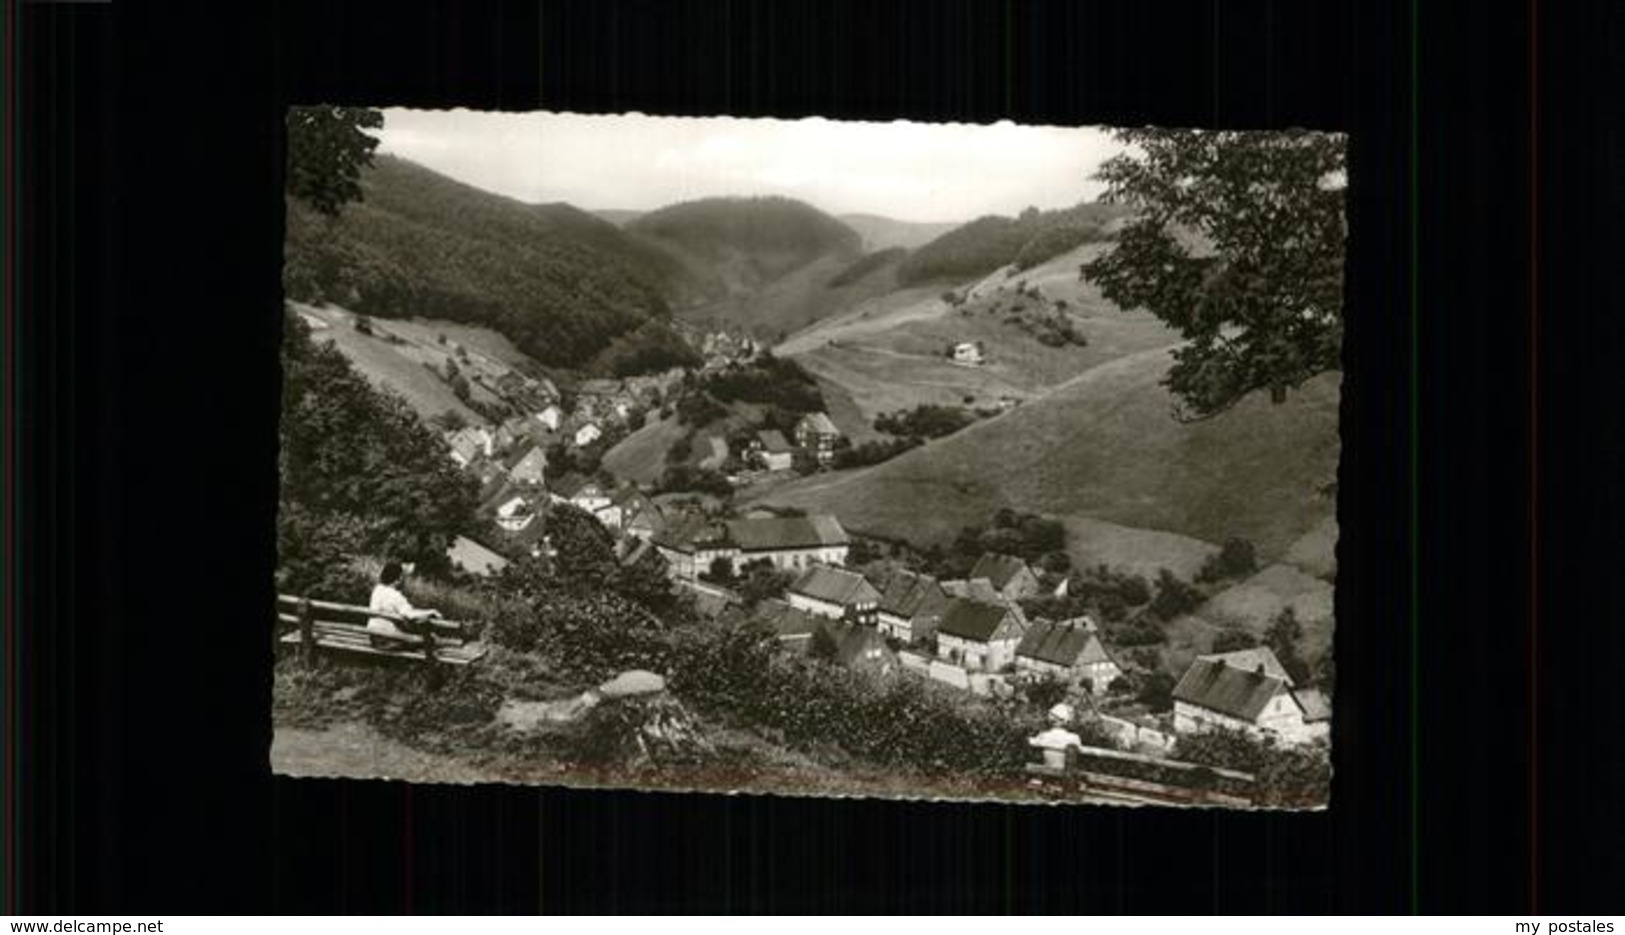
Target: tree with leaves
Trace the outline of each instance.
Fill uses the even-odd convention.
[[[1173,351],[1175,362],[1164,382],[1182,403],[1180,418],[1201,419],[1223,412],[1254,390],[1267,390],[1275,403],[1315,375],[1340,368],[1346,184],[1345,144],[1342,136],[1308,131],[1267,132],[1134,129],[1116,135],[1133,149],[1106,162],[1096,176],[1107,184],[1106,200],[1130,205],[1138,214],[1120,232],[1117,248],[1082,266],[1082,277],[1098,285],[1104,296],[1125,309],[1144,308],[1179,331],[1188,343]]]
[[[1271,649],[1280,661],[1283,667],[1296,683],[1305,684],[1310,681],[1311,675],[1309,668],[1300,655],[1298,649],[1298,643],[1304,632],[1293,608],[1288,604],[1275,616],[1265,634],[1266,645]]]
[[[290,108],[287,115],[287,192],[328,217],[337,216],[346,203],[362,200],[363,194],[359,184],[362,168],[370,167],[379,139],[365,130],[382,127],[382,112],[368,108],[318,106]]]

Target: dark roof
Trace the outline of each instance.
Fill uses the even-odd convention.
[[[1304,711],[1304,721],[1311,723],[1329,719],[1332,713],[1330,700],[1321,689],[1313,688],[1297,690],[1293,693],[1295,698]]]
[[[906,619],[911,619],[920,614],[938,611],[947,602],[947,593],[934,577],[903,569],[892,574],[885,584],[878,607],[882,612]]]
[[[791,606],[781,600],[771,599],[759,603],[755,618],[766,625],[781,640],[810,639],[815,632],[828,621],[823,616]]]
[[[792,453],[794,449],[779,430],[775,429],[757,431],[757,437],[766,452],[771,453]]]
[[[653,534],[652,538],[656,545],[684,552],[693,552],[697,546],[720,538],[720,532],[709,518],[702,515],[690,513],[679,513],[673,516],[667,516],[665,525]]]
[[[976,578],[967,581],[963,580],[945,581],[941,583],[943,590],[952,597],[972,600],[992,604],[1002,604],[1008,601],[987,578]]]
[[[1270,648],[1261,646],[1226,653],[1203,655],[1200,659],[1222,663],[1231,667],[1251,672],[1262,666],[1265,673],[1284,682],[1289,687],[1293,687],[1293,680]]]
[[[1068,668],[1078,665],[1112,661],[1098,638],[1087,625],[1076,621],[1059,622],[1041,620],[1033,623],[1023,637],[1016,651],[1017,656],[1030,658]]]
[[[577,473],[570,473],[559,479],[553,486],[553,491],[566,499],[572,499],[589,485],[599,487],[601,492],[602,486],[591,478]]]
[[[866,653],[872,649],[881,649],[889,655],[890,651],[883,638],[874,627],[865,625],[825,619],[821,624],[834,640],[837,648],[837,659],[842,665],[851,666],[862,661]]]
[[[987,642],[1000,626],[1009,610],[1005,607],[962,598],[953,598],[938,625],[938,633],[981,642]]]
[[[981,556],[967,577],[972,580],[982,578],[988,579],[995,588],[1004,589],[1014,577],[1024,570],[1030,570],[1025,561],[1017,557],[998,553],[988,552]]]
[[[1288,689],[1284,681],[1259,671],[1238,669],[1217,661],[1199,658],[1194,661],[1173,690],[1174,699],[1250,722],[1256,721],[1273,696]]]
[[[881,595],[860,574],[824,565],[812,565],[790,586],[789,591],[815,599],[837,604],[844,607],[859,604],[875,604]]]
[[[763,519],[742,519],[726,521],[729,538],[743,551],[768,551],[841,545],[849,544],[849,538],[835,517],[826,515]]]

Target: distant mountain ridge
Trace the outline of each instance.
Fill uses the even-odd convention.
[[[857,232],[862,239],[865,251],[876,252],[896,247],[913,250],[960,226],[964,222],[924,222],[906,221],[875,214],[858,212],[838,215],[838,219]]]

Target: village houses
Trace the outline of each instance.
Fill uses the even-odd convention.
[[[739,519],[712,522],[699,517],[687,517],[670,523],[653,537],[655,544],[667,562],[671,577],[692,581],[708,569],[716,558],[727,559],[735,575],[745,563],[764,559],[779,569],[799,571],[813,564],[845,565],[851,539],[835,517],[826,514],[800,517]]]
[[[981,365],[985,359],[984,347],[981,342],[960,342],[954,345],[951,358],[957,363],[973,365]]]
[[[821,631],[827,635],[834,649],[832,661],[853,670],[884,676],[900,671],[897,656],[886,644],[885,640],[873,626],[836,619],[774,598],[760,603],[751,616],[774,633],[780,644],[793,652],[806,653],[812,650],[815,637]]]
[[[1016,648],[1016,666],[1018,671],[1038,677],[1055,677],[1073,685],[1087,684],[1094,693],[1101,694],[1123,672],[1100,640],[1095,623],[1087,616],[1062,621],[1034,620]]]
[[[557,404],[551,404],[535,414],[534,418],[551,432],[557,432],[565,416]]]
[[[1238,652],[1197,657],[1173,689],[1175,730],[1187,733],[1219,728],[1241,731],[1257,738],[1273,737],[1290,744],[1302,744],[1328,735],[1330,710],[1320,695],[1312,698],[1317,710],[1310,712],[1294,690],[1292,681],[1271,650],[1262,647]]]
[[[1026,630],[1026,624],[1017,607],[993,604],[962,598],[952,598],[942,616],[936,630],[938,657],[971,671],[997,672],[1014,663],[1016,650]]]
[[[483,427],[468,426],[447,435],[451,458],[460,467],[466,467],[480,457],[492,457],[494,449],[494,436],[489,430]]]
[[[603,433],[601,428],[594,422],[586,422],[575,429],[572,438],[574,445],[579,448],[587,446],[601,437]]]
[[[759,430],[752,442],[752,450],[764,469],[770,471],[785,471],[791,469],[794,459],[794,450],[782,433],[776,429]]]
[[[611,497],[602,484],[588,477],[572,473],[562,478],[553,486],[550,496],[554,503],[568,503],[596,516],[599,510],[611,505]]]
[[[468,573],[480,576],[491,576],[500,572],[510,563],[501,555],[475,541],[464,536],[457,536],[447,552],[447,559],[453,567]]]
[[[877,608],[877,624],[882,633],[906,644],[921,640],[935,633],[940,617],[949,604],[950,597],[935,577],[900,568],[886,579]]]
[[[799,420],[795,429],[796,446],[805,450],[816,459],[820,465],[827,465],[833,460],[834,448],[841,435],[839,430],[824,412],[813,412],[805,415]]]
[[[516,484],[541,488],[545,481],[547,458],[544,450],[539,445],[532,445],[516,457],[512,457],[508,465],[508,478]]]
[[[1001,596],[1009,600],[1020,600],[1035,596],[1040,592],[1041,586],[1038,576],[1026,562],[1018,557],[990,552],[982,555],[973,567],[968,576],[968,580],[986,579]]]
[[[515,496],[498,506],[496,513],[496,521],[499,527],[508,532],[519,532],[536,520],[536,514],[524,496]]]
[[[834,619],[846,619],[871,624],[875,623],[877,606],[881,595],[863,576],[851,571],[820,564],[810,566],[787,588],[785,595],[791,606]]]

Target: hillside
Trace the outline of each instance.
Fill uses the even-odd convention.
[[[686,275],[682,266],[666,253],[627,235],[610,223],[566,205],[530,205],[481,191],[395,157],[380,156],[362,178],[365,201],[349,205],[337,219],[324,219],[295,200],[288,204],[284,281],[289,299],[311,302],[328,300],[379,318],[431,317],[496,328],[536,360],[559,366],[582,366],[619,335],[670,313],[666,296],[681,290]]]
[[[877,251],[898,246],[910,250],[917,248],[960,226],[959,222],[916,222],[899,220],[879,215],[864,213],[839,214],[838,219],[859,234],[866,251]]]
[[[830,414],[845,432],[857,433],[879,413],[921,404],[960,405],[969,396],[975,406],[988,406],[1004,399],[1027,400],[1100,364],[1128,354],[1172,344],[1178,337],[1147,313],[1123,313],[1078,278],[1077,266],[1110,246],[1089,243],[1020,274],[1008,268],[948,292],[969,298],[944,301],[942,283],[897,290],[857,305],[797,333],[774,349],[780,356],[793,356],[827,385],[838,386],[853,408]],[[1030,326],[1040,320],[1062,321],[1088,343],[1052,346],[1041,341]],[[946,349],[959,342],[979,342],[985,349],[986,363],[968,367],[948,359]]]
[[[1129,355],[1097,367],[1018,408],[869,469],[811,477],[771,493],[764,502],[833,512],[855,530],[924,541],[943,541],[964,525],[985,520],[1002,505],[1063,518],[1084,517],[1146,530],[1170,532],[1213,544],[1235,534],[1252,539],[1271,561],[1335,510],[1335,503],[1318,492],[1334,474],[1338,456],[1338,375],[1317,377],[1279,406],[1251,396],[1232,410],[1205,422],[1186,424],[1171,419],[1173,399],[1159,382],[1172,360],[1164,348]]]
[[[1086,243],[1102,241],[1113,237],[1114,222],[1129,212],[1122,206],[1089,202],[1065,210],[1041,212],[1030,208],[1017,217],[984,216],[947,232],[914,250],[898,269],[899,282],[913,284],[946,277],[961,279],[982,276],[1008,264],[1025,270]]]
[[[829,280],[862,254],[859,235],[836,219],[807,204],[787,198],[761,197],[753,198],[710,198],[678,204],[642,215],[627,223],[625,231],[666,253],[685,273],[677,305],[683,317],[699,322],[741,325],[763,335],[787,332],[832,311],[849,299],[841,291],[824,288]]]

